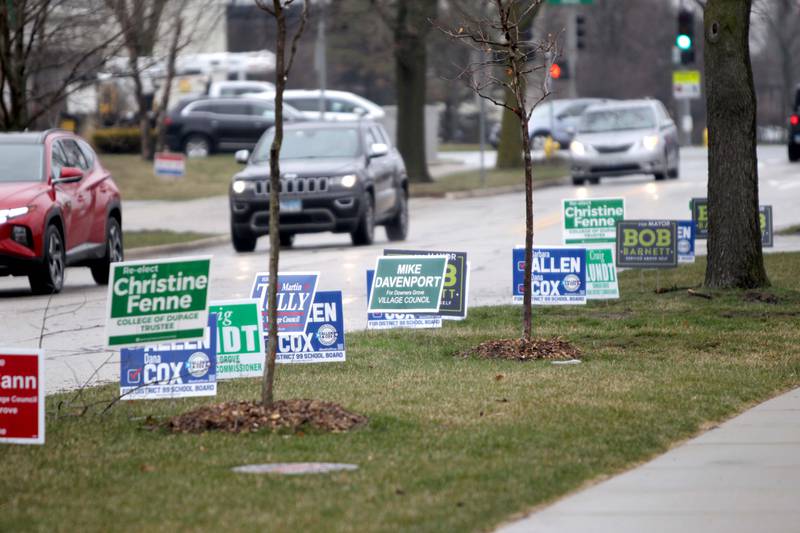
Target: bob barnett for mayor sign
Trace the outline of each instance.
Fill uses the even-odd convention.
[[[372,293],[369,302],[368,312],[373,313],[387,312],[434,313],[439,312],[447,262],[447,256],[412,256],[384,256],[377,259]]]
[[[165,341],[199,339],[203,337],[208,318],[207,302],[211,257],[200,257],[115,263],[110,266],[111,273],[109,286],[106,329],[106,343],[110,347],[134,346]]]
[[[677,222],[668,220],[642,220],[630,221],[626,220],[618,222],[617,229],[617,266],[624,268],[667,268],[676,267],[678,262],[677,239],[678,241]]]
[[[563,199],[563,238],[565,244],[615,243],[617,221],[624,219],[625,213],[624,198],[601,198],[599,199]]]

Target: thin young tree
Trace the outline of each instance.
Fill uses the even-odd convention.
[[[277,25],[276,42],[276,71],[275,114],[274,136],[270,149],[270,190],[269,235],[270,249],[268,299],[268,316],[267,321],[269,326],[267,356],[262,385],[262,403],[268,408],[274,403],[274,380],[278,338],[277,325],[277,294],[280,244],[279,227],[280,154],[283,138],[283,97],[289,74],[292,68],[297,49],[297,44],[305,28],[308,17],[308,0],[303,1],[299,24],[291,39],[288,54],[286,49],[287,37],[287,11],[295,0],[256,0],[258,7],[274,18]]]
[[[749,49],[749,31],[752,0],[707,0],[704,10],[705,63],[709,137],[708,166],[708,200],[709,218],[708,259],[705,278],[705,286],[717,288],[751,288],[769,285],[763,262],[760,225],[756,141],[756,101]]]
[[[544,0],[492,0],[486,4],[486,15],[472,16],[462,9],[463,21],[457,28],[439,28],[447,35],[472,47],[482,54],[486,59],[471,63],[464,68],[458,78],[464,81],[481,97],[509,111],[516,117],[521,134],[525,177],[525,215],[526,221],[525,250],[523,339],[530,343],[532,328],[531,285],[534,211],[533,206],[533,167],[528,127],[529,119],[535,107],[549,95],[549,59],[557,55],[556,41],[552,36],[540,41],[528,41],[524,39],[525,24],[529,22]],[[534,77],[540,82],[534,95],[527,94],[534,86]]]

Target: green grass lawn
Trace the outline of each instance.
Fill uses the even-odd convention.
[[[213,234],[190,232],[176,232],[168,230],[138,230],[136,231],[126,231],[124,235],[124,242],[126,249],[130,249],[153,246],[170,244],[187,243],[215,236]]]
[[[99,159],[109,171],[120,188],[123,200],[186,200],[227,194],[232,176],[244,167],[235,162],[233,154],[221,154],[203,158],[187,159],[186,174],[183,178],[159,177],[155,176],[152,162],[144,161],[137,155],[122,155],[102,154]]]
[[[446,176],[432,183],[415,183],[411,185],[411,195],[440,195],[449,192],[462,191],[481,188],[480,171],[472,170]],[[523,168],[515,169],[504,169],[500,170],[492,168],[487,170],[486,181],[486,188],[519,185],[524,185],[524,172]],[[534,163],[533,177],[536,183],[542,183],[561,179],[569,174],[567,167],[561,162],[555,161],[546,163]]]
[[[46,446],[0,446],[0,531],[214,530],[243,531],[487,531],[514,514],[556,498],[600,476],[614,474],[651,457],[706,428],[780,392],[800,385],[800,279],[800,254],[772,254],[764,257],[778,304],[763,303],[741,291],[714,292],[712,301],[690,296],[684,290],[655,295],[656,272],[622,272],[620,301],[535,309],[536,333],[562,336],[583,349],[584,363],[576,366],[453,358],[455,353],[489,338],[518,336],[520,329],[521,307],[473,308],[468,320],[439,330],[348,333],[347,363],[280,366],[277,381],[278,398],[306,397],[334,401],[370,417],[368,427],[346,434],[175,435],[143,429],[149,415],[161,420],[206,402],[258,397],[257,379],[222,383],[219,398],[120,403],[104,416],[56,417],[56,405],[68,395],[49,397]],[[299,477],[248,476],[231,473],[232,466],[275,461],[328,461],[357,463],[361,468],[355,472]],[[660,286],[695,286],[703,280],[704,263],[660,273]],[[112,398],[117,387],[109,386],[88,391],[85,401]]]

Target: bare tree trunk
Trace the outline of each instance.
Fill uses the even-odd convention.
[[[166,79],[165,78],[161,101],[159,105],[156,119],[157,137],[155,145],[157,151],[164,151],[166,129],[164,124],[170,101],[172,84],[175,77],[177,56],[180,45],[183,23],[179,12],[175,18],[174,32],[167,59]]]
[[[709,221],[708,260],[705,279],[706,286],[720,288],[749,288],[769,285],[763,262],[759,216],[758,177],[756,146],[756,102],[749,50],[749,27],[751,0],[709,0],[704,12],[705,58],[709,137],[708,165],[709,169],[708,187]]]
[[[497,153],[496,168],[500,169],[519,168],[523,166],[522,151],[523,146],[519,128],[519,118],[510,110],[504,109],[502,115],[498,142]],[[516,98],[513,94],[508,93],[506,97],[506,104],[513,107]]]

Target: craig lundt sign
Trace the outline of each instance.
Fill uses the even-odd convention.
[[[259,300],[244,300],[215,301],[210,303],[209,312],[216,317],[217,331],[217,375],[220,380],[229,378],[252,377],[259,377],[263,375],[265,356],[264,338],[262,334],[262,324]]]
[[[210,275],[211,257],[195,257],[114,263],[110,266],[111,274],[108,289],[108,300],[106,328],[106,342],[109,347],[133,346],[166,341],[202,338],[208,319],[207,298]]]
[[[444,256],[408,256],[385,256],[377,258],[372,293],[370,297],[368,311],[374,313],[378,312],[437,313],[440,307],[448,258]]]
[[[625,218],[625,204],[623,198],[606,198],[602,199],[563,199],[563,239],[565,244],[614,243],[616,235],[616,222]]]
[[[35,349],[27,350],[0,348],[0,443],[23,444],[45,444],[45,387],[43,377],[44,354],[42,350]]]
[[[586,248],[551,246],[546,247],[534,247],[532,252],[531,299],[533,305],[560,305],[585,304],[587,300],[587,252]],[[513,249],[513,303],[523,303],[525,258],[524,248]]]
[[[624,268],[665,268],[676,267],[678,262],[677,241],[677,222],[668,220],[629,220],[617,222],[617,266]]]

